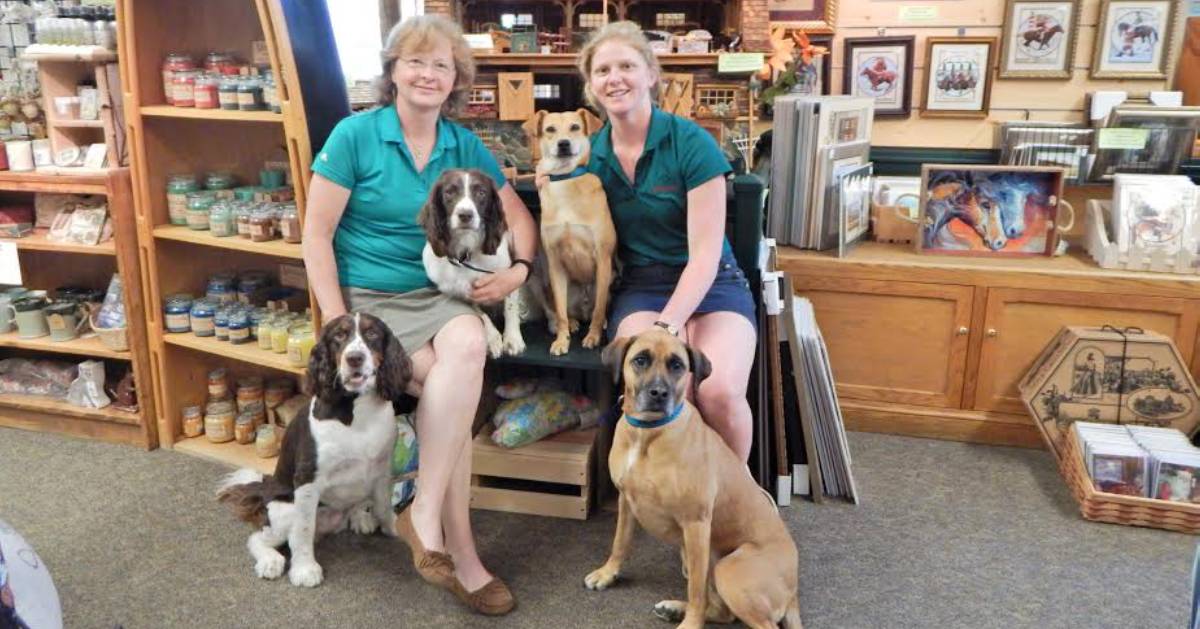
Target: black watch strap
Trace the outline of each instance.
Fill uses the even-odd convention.
[[[513,260],[512,265],[513,266],[521,265],[525,266],[527,273],[525,280],[527,283],[532,276],[533,270],[533,266],[531,262],[527,260],[518,258]]]

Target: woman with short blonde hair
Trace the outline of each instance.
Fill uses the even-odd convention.
[[[392,77],[395,65],[411,53],[427,51],[435,41],[448,41],[455,71],[455,79],[449,96],[443,106],[442,113],[447,116],[457,116],[466,104],[475,76],[476,69],[473,56],[459,25],[440,16],[424,15],[410,18],[399,23],[389,31],[381,56],[383,71],[377,82],[377,103],[382,106],[394,105],[396,97],[396,85]]]

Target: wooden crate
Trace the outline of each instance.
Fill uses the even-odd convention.
[[[498,73],[499,101],[499,119],[524,121],[534,116],[534,74],[529,72],[522,73]]]
[[[1059,461],[1060,470],[1067,482],[1072,494],[1079,503],[1082,515],[1086,520],[1163,529],[1193,534],[1200,533],[1200,504],[1177,502],[1141,497],[1107,493],[1096,490],[1085,467],[1076,431],[1069,429]]]
[[[509,449],[495,445],[490,438],[490,423],[474,439],[473,448],[471,504],[473,508],[584,520],[589,516],[593,492],[593,464],[596,448],[598,429],[576,430],[557,434],[521,448]]]
[[[660,80],[661,88],[659,106],[663,111],[687,118],[692,118],[694,106],[694,76],[689,73],[663,73]]]

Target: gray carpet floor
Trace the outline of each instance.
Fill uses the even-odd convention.
[[[321,541],[316,550],[327,580],[314,591],[256,579],[244,544],[248,531],[210,498],[223,467],[167,450],[150,452],[46,434],[0,429],[0,514],[39,551],[56,581],[68,627],[88,629],[182,627],[667,627],[649,613],[655,601],[682,597],[685,588],[676,551],[640,532],[622,583],[601,594],[583,589],[582,577],[606,558],[616,515],[603,511],[584,522],[476,511],[473,520],[484,561],[510,584],[520,601],[516,612],[495,621],[468,614],[451,596],[419,580],[401,543],[385,537],[343,534]],[[1189,572],[1196,539],[1188,535],[1083,521],[1046,452],[857,433],[849,436],[862,505],[796,503],[782,512],[801,549],[801,610],[807,628],[996,627],[1184,627],[1188,620]]]

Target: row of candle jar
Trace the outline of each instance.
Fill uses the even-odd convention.
[[[199,231],[207,230],[217,237],[241,236],[256,242],[266,242],[280,238],[289,243],[301,243],[302,235],[299,213],[294,203],[258,203],[235,201],[220,201],[203,193],[189,193],[188,198],[188,208],[186,214],[186,224],[191,229]]]
[[[179,107],[193,107],[199,109],[210,109],[281,112],[276,83],[270,75],[260,76],[222,76],[191,70],[173,72],[172,84],[164,87],[171,96],[170,104]]]
[[[199,337],[211,337],[234,344],[245,344],[256,342],[260,349],[287,355],[289,364],[296,367],[305,367],[315,343],[314,327],[309,314],[256,308],[238,303],[220,303],[206,298],[193,301],[186,295],[176,295],[168,298],[163,312],[168,333],[192,333]]]

